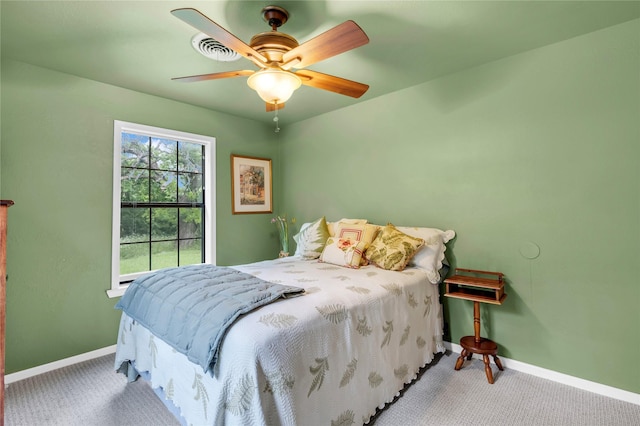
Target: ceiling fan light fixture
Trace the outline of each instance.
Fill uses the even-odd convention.
[[[249,76],[247,82],[250,88],[256,91],[262,100],[268,103],[275,104],[281,104],[286,102],[292,95],[295,90],[299,88],[301,84],[301,80],[298,76],[291,72],[278,69],[263,69]]]

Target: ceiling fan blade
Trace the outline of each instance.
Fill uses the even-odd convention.
[[[248,70],[236,70],[238,71],[233,71],[214,73],[174,78],[172,80],[183,82],[194,82],[210,80],[246,76],[250,75],[254,73],[254,71]]]
[[[285,103],[271,104],[273,103],[266,103],[266,112],[272,112],[276,110],[281,110],[285,107]]]
[[[282,69],[297,68],[303,68],[323,60],[361,46],[368,43],[369,39],[362,29],[354,22],[349,20],[331,29],[296,47],[285,53],[282,57]]]
[[[309,86],[333,92],[352,97],[357,98],[361,96],[368,90],[369,86],[364,84],[334,76],[325,74],[319,72],[308,70],[298,70],[294,73],[301,78],[303,85]]]
[[[192,8],[181,8],[170,11],[173,15],[200,31],[214,38],[228,48],[233,50],[252,61],[261,67],[265,67],[268,59],[228,31],[207,17],[197,10]]]

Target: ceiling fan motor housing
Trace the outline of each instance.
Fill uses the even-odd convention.
[[[275,31],[265,32],[254,35],[248,45],[266,57],[269,62],[281,62],[283,54],[296,47],[299,45],[295,38],[285,33]]]
[[[266,57],[269,62],[281,62],[283,54],[300,45],[295,38],[287,34],[277,31],[277,28],[287,22],[289,15],[286,9],[278,6],[271,5],[263,8],[261,12],[264,19],[271,27],[273,31],[260,33],[253,36],[249,44],[252,48]]]

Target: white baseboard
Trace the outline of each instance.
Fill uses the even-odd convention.
[[[115,353],[116,349],[115,343],[114,345],[81,354],[46,364],[9,374],[5,376],[5,385],[44,373],[92,359]]]
[[[579,378],[500,356],[503,366],[518,371],[591,392],[638,405],[640,405],[640,394],[635,393]],[[21,380],[64,367],[110,354],[115,353],[116,345],[107,347],[57,361],[14,373],[5,376],[5,385]],[[446,349],[456,353],[461,353],[462,349],[460,345],[449,342],[444,342]],[[479,355],[474,355],[474,357],[481,359]]]
[[[640,394],[635,393],[575,377],[522,362],[499,356],[504,367],[549,380],[598,394],[638,405],[640,405]],[[446,348],[456,353],[461,353],[462,347],[458,344],[448,342],[444,342]],[[480,355],[474,354],[474,358],[483,359]]]

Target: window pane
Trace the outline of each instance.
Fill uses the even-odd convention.
[[[178,208],[154,208],[152,211],[152,240],[177,239],[178,237]]]
[[[169,241],[167,242],[162,242],[152,243],[151,265],[153,270],[170,267],[178,267],[178,262],[177,241]]]
[[[126,133],[122,133],[121,152],[121,166],[148,168],[149,152],[149,138],[150,137]]]
[[[151,171],[151,187],[150,202],[168,202],[175,203],[177,200],[177,172]]]
[[[211,158],[215,160],[215,139],[137,124],[114,121],[114,129],[116,133],[114,151],[116,171],[114,175],[114,189],[119,188],[120,194],[115,193],[115,201],[120,203],[120,214],[114,215],[113,230],[116,243],[113,247],[112,262],[120,262],[116,267],[124,275],[133,274],[161,268],[202,263],[210,246],[210,229],[215,229],[215,224],[206,224],[205,208],[215,210],[214,187],[206,197],[202,186],[205,181],[205,173],[215,172],[215,161],[210,164],[205,155],[211,153]],[[120,293],[122,276],[113,278],[112,291]],[[187,207],[178,207],[177,202]]]
[[[149,258],[150,254],[149,249],[149,243],[140,243],[136,244],[128,244],[120,246],[120,275],[139,272],[149,271]]]
[[[121,208],[120,238],[120,242],[123,243],[138,242],[149,241],[149,227],[150,209],[146,208]]]
[[[199,144],[183,142],[179,142],[178,149],[179,149],[178,162],[178,170],[182,171],[202,173],[203,146]]]
[[[203,201],[202,180],[202,174],[184,173],[179,173],[178,178],[178,202],[191,202],[200,203]]]
[[[177,141],[155,138],[151,138],[151,160],[150,169],[169,170],[177,171]]]
[[[196,264],[204,262],[202,251],[202,239],[195,239],[193,240],[188,240],[180,241],[180,250],[179,257],[180,255],[179,263],[180,261],[180,266]]]
[[[182,239],[198,238],[202,237],[202,208],[179,208],[179,238]]]
[[[148,170],[141,169],[123,168],[121,170],[121,201],[128,202],[145,202],[149,201],[149,174]]]

